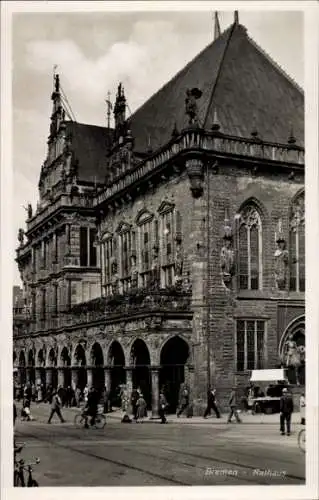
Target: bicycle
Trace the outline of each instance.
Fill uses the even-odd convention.
[[[76,427],[84,427],[87,420],[91,421],[91,417],[84,411],[80,411],[82,412],[77,413],[74,418],[74,423]],[[106,424],[106,420],[105,416],[102,411],[98,410],[98,412],[95,418],[95,422],[94,425],[90,424],[91,427],[94,427],[98,429],[102,429],[104,428]]]
[[[305,429],[301,429],[298,434],[298,445],[300,450],[304,453],[305,453],[306,449],[306,433]]]
[[[14,487],[38,487],[39,485],[37,481],[33,478],[32,474],[33,470],[32,466],[40,463],[40,459],[38,458],[35,459],[35,462],[30,462],[26,464],[23,459],[17,460],[16,455],[21,452],[24,446],[26,446],[22,442],[19,447],[17,443],[15,443],[14,448]],[[25,471],[28,475],[27,482],[25,479]]]

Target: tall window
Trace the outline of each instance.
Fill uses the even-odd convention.
[[[264,364],[265,356],[265,321],[259,320],[237,320],[236,337],[236,370],[240,371],[258,369],[262,369]]]
[[[147,212],[143,212],[138,218],[136,222],[138,226],[138,237],[139,259],[138,257],[140,274],[141,283],[142,287],[146,287],[149,285],[152,271],[152,248],[154,245],[154,234],[152,230],[153,215]]]
[[[304,193],[293,202],[290,220],[290,290],[300,292],[305,292],[305,218],[304,197]]]
[[[42,289],[41,292],[41,307],[40,318],[42,321],[45,320],[46,316],[46,289]]]
[[[131,278],[130,273],[130,267],[131,269],[130,260],[132,248],[132,234],[130,230],[126,230],[120,235],[121,255],[121,281],[123,292],[127,291],[130,287]]]
[[[96,267],[97,263],[96,248],[95,238],[96,238],[96,228],[80,227],[80,266],[87,267]]]
[[[104,264],[104,281],[103,285],[105,290],[105,295],[111,295],[112,291],[112,259],[115,254],[115,241],[110,234],[103,242]]]
[[[174,281],[174,260],[175,244],[174,246],[175,238],[175,223],[174,216],[175,214],[173,206],[171,207],[168,206],[166,210],[164,206],[164,209],[161,214],[161,227],[162,237],[161,254],[162,276],[162,283],[165,287],[173,285]]]
[[[238,246],[239,288],[243,290],[257,290],[262,288],[262,231],[260,215],[253,206],[247,206],[241,214],[238,231]]]

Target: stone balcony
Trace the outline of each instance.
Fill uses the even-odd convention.
[[[114,295],[107,297],[103,297],[73,306],[70,312],[64,314],[62,321],[64,325],[69,326],[77,324],[86,323],[108,319],[123,319],[135,315],[148,315],[156,313],[184,313],[191,312],[191,291],[185,291],[172,286],[171,288],[150,290],[148,289],[141,289],[133,290],[122,295]]]
[[[299,170],[304,168],[305,155],[304,148],[294,144],[281,144],[266,142],[258,138],[246,138],[230,136],[219,132],[209,131],[198,128],[189,128],[182,131],[178,137],[174,137],[170,142],[120,175],[109,185],[95,196],[94,205],[96,206],[112,200],[126,191],[133,185],[144,179],[148,179],[166,164],[174,162],[180,157],[189,153],[199,152],[205,155],[211,155],[217,158],[224,158],[230,156],[239,160],[244,159],[254,162],[265,163],[271,167],[281,165],[287,167],[290,171]]]

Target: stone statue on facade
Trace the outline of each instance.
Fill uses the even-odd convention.
[[[21,228],[19,228],[18,233],[18,240],[20,244],[20,246],[23,246],[24,242],[24,238],[25,234],[24,230]]]
[[[194,89],[187,89],[186,93],[185,104],[185,111],[189,118],[189,125],[194,125],[198,124],[198,111],[197,100],[202,96],[202,92],[197,88],[192,88]]]
[[[32,217],[33,212],[31,203],[28,203],[27,207],[27,211],[28,219],[31,219]]]
[[[274,266],[274,270],[276,285],[279,290],[285,290],[287,285],[289,259],[288,251],[286,249],[286,242],[283,235],[282,230],[282,224],[279,218],[278,225],[278,237],[276,231],[276,240],[277,248],[274,254],[275,261]]]
[[[305,362],[305,346],[298,346],[294,339],[292,334],[290,334],[284,345],[283,350],[283,355],[282,359],[283,363],[286,368],[291,368],[294,370],[296,382],[297,385],[300,385],[299,378],[299,369],[301,365]]]
[[[233,245],[233,237],[231,228],[227,216],[225,216],[224,232],[223,241],[223,246],[221,250],[220,257],[220,264],[222,275],[223,282],[226,287],[230,287],[232,282],[232,278],[235,273],[235,263]]]

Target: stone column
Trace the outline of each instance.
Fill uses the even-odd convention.
[[[194,370],[194,366],[192,365],[189,365],[185,366],[185,372],[187,368],[187,376],[186,380],[189,387],[190,395],[190,403],[194,408],[194,400],[195,396],[194,391],[194,377],[195,375]],[[185,375],[186,377],[186,372]]]
[[[104,368],[104,384],[106,391],[107,402],[107,406],[106,410],[109,411],[110,409],[110,403],[109,398],[111,390],[111,367],[107,366],[105,367]]]
[[[93,387],[93,368],[91,367],[87,367],[87,382],[88,388],[89,388]]]
[[[65,387],[65,369],[63,367],[59,367],[58,370],[58,386]]]
[[[75,392],[75,390],[78,386],[79,380],[79,372],[78,367],[73,367],[75,366],[71,367],[71,380],[72,388]]]
[[[161,367],[155,366],[151,366],[150,369],[151,369],[152,385],[152,419],[156,419],[159,418],[159,368]]]
[[[127,388],[128,396],[129,401],[128,402],[127,413],[131,414],[132,412],[131,400],[131,396],[133,388],[133,367],[125,367],[126,375],[126,384]]]
[[[52,387],[53,377],[53,371],[52,367],[46,367],[46,386],[47,388],[50,384]]]

